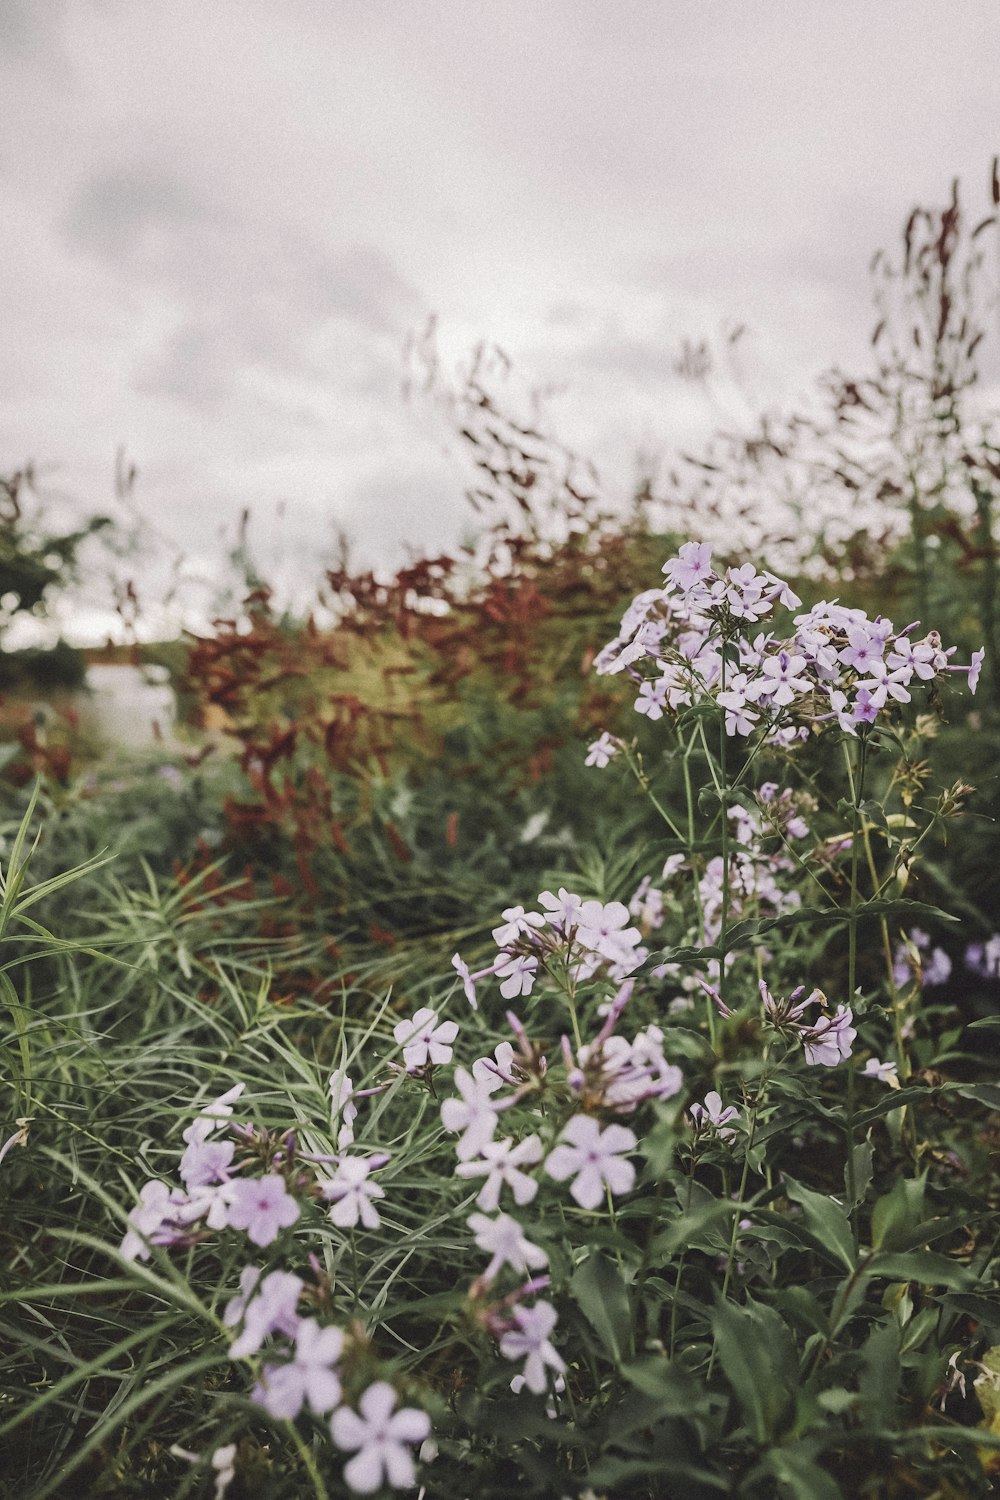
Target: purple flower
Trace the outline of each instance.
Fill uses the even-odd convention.
[[[548,1264],[547,1253],[526,1238],[520,1224],[512,1217],[502,1212],[493,1220],[480,1212],[468,1216],[467,1223],[473,1231],[478,1248],[491,1256],[488,1266],[482,1274],[482,1279],[487,1282],[491,1281],[506,1264],[518,1275],[525,1275],[531,1270],[540,1269]]]
[[[360,1397],[358,1414],[347,1407],[341,1407],[333,1414],[330,1431],[337,1446],[347,1451],[358,1450],[345,1467],[344,1476],[351,1489],[362,1494],[372,1493],[386,1483],[398,1489],[411,1488],[415,1481],[415,1465],[408,1445],[420,1443],[429,1436],[431,1424],[427,1414],[413,1407],[394,1410],[398,1394],[388,1382],[380,1381],[369,1386]]]
[[[557,1317],[555,1310],[549,1303],[540,1302],[531,1307],[517,1305],[512,1310],[513,1327],[504,1332],[500,1340],[500,1353],[509,1360],[526,1359],[523,1371],[525,1386],[535,1394],[542,1394],[547,1386],[546,1366],[560,1374],[565,1371],[565,1364],[548,1338],[555,1328]]]
[[[454,1082],[461,1097],[445,1100],[441,1107],[441,1121],[446,1130],[462,1132],[456,1146],[456,1152],[460,1160],[466,1160],[478,1155],[481,1149],[494,1136],[497,1120],[497,1111],[491,1097],[494,1087],[502,1081],[495,1077],[489,1081],[477,1079],[464,1068],[455,1069]]]
[[[863,1075],[887,1084],[891,1087],[898,1088],[899,1084],[897,1074],[897,1064],[891,1061],[883,1062],[873,1056],[866,1061],[863,1071]]]
[[[972,693],[976,692],[981,673],[982,666],[985,656],[985,647],[973,652],[970,665],[967,671],[969,689]]]
[[[341,1161],[333,1178],[323,1183],[321,1187],[323,1197],[333,1205],[329,1214],[331,1221],[339,1228],[355,1227],[359,1221],[369,1230],[380,1227],[380,1217],[372,1200],[384,1198],[384,1190],[379,1184],[369,1180],[369,1174],[374,1168],[373,1161],[350,1156]],[[386,1158],[379,1158],[383,1165]]]
[[[458,1034],[458,1024],[452,1021],[438,1023],[435,1011],[426,1007],[418,1010],[410,1019],[399,1022],[394,1028],[393,1034],[395,1039],[403,1048],[404,1063],[408,1071],[418,1070],[429,1064],[441,1064],[449,1062],[452,1057],[452,1045]]]
[[[462,1161],[456,1166],[455,1175],[465,1178],[484,1176],[485,1180],[476,1201],[479,1207],[488,1212],[495,1211],[498,1207],[503,1186],[509,1187],[517,1206],[523,1206],[532,1201],[537,1193],[538,1183],[520,1168],[539,1163],[544,1153],[541,1141],[537,1135],[532,1134],[516,1145],[512,1138],[487,1142],[481,1149],[481,1161]]]
[[[619,752],[621,743],[605,731],[601,735],[598,740],[589,745],[584,765],[604,768]]]
[[[690,1113],[695,1125],[699,1130],[710,1127],[723,1141],[730,1141],[735,1138],[735,1132],[727,1127],[729,1122],[738,1118],[739,1112],[735,1105],[723,1109],[721,1097],[718,1092],[713,1090],[707,1093],[703,1104],[691,1104]]]
[[[225,1327],[234,1327],[242,1323],[242,1331],[228,1350],[230,1358],[242,1358],[256,1353],[271,1332],[281,1332],[292,1338],[296,1334],[299,1321],[295,1309],[304,1284],[301,1278],[290,1273],[275,1271],[262,1278],[259,1268],[248,1266],[242,1272],[240,1278],[241,1292],[228,1303],[222,1317]]]
[[[536,975],[538,964],[537,958],[515,955],[498,964],[495,972],[502,981],[500,988],[502,996],[507,1000],[530,995]]]
[[[261,1178],[237,1179],[230,1187],[231,1201],[228,1208],[227,1220],[230,1227],[244,1230],[251,1241],[261,1247],[270,1245],[281,1230],[296,1222],[300,1214],[300,1208],[288,1192],[284,1180],[273,1174]]]
[[[801,1028],[801,1038],[808,1065],[835,1066],[850,1057],[852,1044],[858,1034],[851,1024],[853,1017],[850,1007],[840,1005],[834,1017],[821,1017],[814,1025]]]
[[[333,1327],[321,1328],[314,1318],[300,1320],[297,1330],[293,1361],[283,1364],[264,1364],[258,1385],[252,1391],[251,1399],[279,1420],[294,1420],[305,1403],[318,1415],[331,1411],[341,1400],[341,1384],[333,1368],[342,1352],[345,1337],[340,1329]]]
[[[592,1117],[577,1113],[562,1130],[559,1141],[546,1160],[546,1172],[559,1182],[574,1177],[569,1193],[581,1208],[593,1210],[601,1203],[606,1188],[614,1194],[631,1191],[635,1177],[635,1170],[631,1163],[623,1159],[623,1153],[636,1149],[637,1140],[632,1131],[623,1125],[611,1124],[602,1131],[599,1122]]]

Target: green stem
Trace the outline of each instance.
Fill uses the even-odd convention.
[[[852,823],[850,881],[850,901],[848,919],[848,1004],[853,1007],[856,988],[857,953],[859,845],[862,821],[861,808],[863,797],[867,748],[867,734],[864,726],[859,726],[856,775],[846,743],[844,747],[852,804]],[[856,1203],[856,1169],[854,1156],[856,1095],[856,1068],[853,1054],[848,1060],[846,1115],[847,1137],[847,1185],[852,1226],[856,1250],[859,1244],[859,1232]]]

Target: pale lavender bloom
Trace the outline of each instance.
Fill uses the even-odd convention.
[[[952,963],[948,954],[939,947],[935,947],[923,965],[923,983],[929,987],[937,987],[947,982],[952,970]]]
[[[483,1176],[485,1180],[476,1200],[478,1206],[486,1212],[494,1212],[498,1208],[503,1187],[508,1186],[517,1206],[524,1206],[533,1200],[538,1190],[538,1183],[521,1168],[539,1163],[544,1153],[540,1138],[533,1133],[517,1144],[510,1138],[488,1142],[481,1148],[481,1161],[462,1161],[455,1167],[455,1175],[465,1178]]]
[[[873,632],[869,623],[850,625],[846,630],[848,645],[838,653],[840,660],[862,674],[867,673],[874,661],[882,658],[884,651],[884,640]]]
[[[870,1077],[898,1088],[897,1064],[891,1061],[883,1062],[873,1056],[866,1061],[863,1071],[864,1076]]]
[[[539,902],[549,914],[548,920],[554,926],[558,925],[564,933],[577,925],[583,902],[581,897],[560,887],[557,896],[550,891],[543,891],[539,896]]]
[[[994,934],[984,943],[975,943],[968,946],[965,953],[965,963],[967,968],[985,978],[1000,978],[1000,934]]]
[[[610,959],[621,957],[622,946],[634,946],[641,936],[637,929],[626,929],[630,914],[623,902],[613,901],[605,904],[595,900],[588,900],[582,903],[579,914],[576,939],[584,946]]]
[[[130,1211],[127,1221],[130,1226],[121,1243],[120,1254],[128,1260],[147,1260],[150,1255],[150,1242],[155,1243],[155,1234],[170,1216],[173,1203],[171,1191],[164,1182],[156,1179],[147,1182],[140,1191],[140,1203]]]
[[[482,1213],[473,1213],[466,1220],[474,1234],[477,1247],[492,1257],[482,1275],[481,1280],[490,1282],[506,1264],[516,1273],[524,1276],[531,1270],[538,1270],[548,1264],[548,1257],[545,1251],[528,1240],[524,1235],[521,1225],[512,1217],[502,1212],[494,1220]]]
[[[240,1273],[241,1292],[228,1303],[223,1315],[224,1327],[234,1327],[242,1322],[242,1331],[228,1350],[230,1358],[242,1358],[256,1353],[270,1333],[280,1332],[290,1337],[296,1336],[299,1320],[295,1311],[304,1283],[299,1277],[287,1272],[275,1271],[262,1278],[259,1268],[248,1266]]]
[[[179,1166],[179,1174],[186,1187],[190,1190],[194,1188],[228,1180],[228,1173],[235,1151],[235,1143],[230,1140],[200,1140],[194,1139],[188,1145],[181,1158]]]
[[[612,1193],[629,1192],[634,1184],[635,1170],[631,1163],[623,1159],[623,1153],[634,1150],[638,1141],[631,1130],[621,1125],[610,1124],[602,1131],[599,1122],[592,1117],[578,1114],[571,1118],[561,1133],[559,1141],[546,1160],[546,1170],[550,1176],[559,1181],[574,1177],[569,1193],[581,1208],[594,1210],[603,1200],[605,1187]]]
[[[852,716],[855,723],[863,723],[870,724],[875,722],[879,709],[883,706],[885,699],[885,693],[883,689],[876,689],[874,693],[867,686],[862,686],[858,689],[854,702]]]
[[[199,1114],[186,1128],[182,1134],[184,1141],[189,1144],[203,1141],[215,1130],[229,1119],[233,1112],[232,1103],[241,1096],[246,1086],[240,1081],[205,1107]]]
[[[703,1104],[695,1103],[690,1106],[690,1114],[696,1126],[699,1130],[710,1126],[722,1141],[732,1141],[735,1137],[735,1131],[726,1128],[731,1120],[738,1119],[739,1111],[734,1105],[723,1109],[721,1097],[715,1090],[707,1092]]]
[[[968,685],[971,692],[975,693],[977,688],[985,655],[985,647],[973,652],[970,665],[967,670]]]
[[[682,592],[688,592],[696,585],[704,583],[713,575],[712,562],[712,545],[706,542],[691,541],[681,545],[677,556],[664,564],[662,570],[672,584]]]
[[[358,1414],[344,1406],[334,1412],[331,1422],[332,1437],[337,1446],[346,1451],[359,1450],[345,1466],[344,1476],[351,1489],[362,1494],[372,1493],[387,1483],[396,1489],[408,1489],[415,1483],[415,1464],[408,1445],[419,1444],[430,1435],[431,1425],[427,1414],[415,1408],[396,1409],[397,1393],[388,1382],[380,1381],[369,1386],[360,1397]]]
[[[601,734],[598,740],[589,745],[584,765],[603,768],[620,753],[620,742],[606,731]]]
[[[300,1216],[300,1207],[288,1192],[284,1180],[273,1173],[260,1178],[238,1179],[231,1183],[227,1220],[230,1227],[244,1230],[251,1241],[261,1247],[269,1245],[283,1228],[290,1227]]]
[[[500,1042],[494,1050],[494,1062],[488,1058],[479,1058],[474,1061],[472,1069],[473,1078],[487,1091],[492,1094],[505,1083],[516,1087],[517,1080],[512,1070],[515,1065],[515,1057],[513,1045],[508,1042]]]
[[[658,679],[644,679],[640,686],[634,707],[637,712],[646,716],[651,722],[662,719],[667,702],[669,680],[662,676]]]
[[[533,930],[544,925],[545,919],[541,913],[525,911],[523,907],[517,906],[502,911],[503,924],[492,930],[492,936],[498,947],[505,947],[516,941],[519,936],[531,936]]]
[[[276,1420],[295,1420],[305,1403],[319,1416],[331,1411],[341,1400],[341,1384],[333,1368],[342,1352],[345,1337],[340,1329],[333,1327],[322,1328],[314,1318],[299,1321],[293,1360],[284,1364],[264,1364],[260,1378],[250,1397]]]
[[[498,965],[495,972],[502,981],[500,988],[502,997],[509,1000],[530,994],[535,980],[538,963],[537,958],[515,955]]]
[[[477,1156],[494,1135],[497,1122],[497,1109],[490,1096],[495,1085],[499,1085],[501,1081],[495,1074],[491,1082],[481,1081],[460,1066],[455,1070],[454,1081],[461,1097],[446,1099],[441,1106],[441,1119],[445,1130],[461,1132],[455,1152],[461,1161]]]
[[[438,1022],[436,1012],[432,1009],[425,1007],[420,1009],[410,1018],[400,1022],[394,1027],[393,1035],[397,1043],[403,1047],[403,1059],[407,1070],[416,1071],[430,1064],[444,1064],[452,1059],[452,1045],[458,1034],[458,1024],[452,1021]]]
[[[372,1200],[385,1197],[384,1189],[377,1183],[369,1180],[374,1161],[349,1156],[341,1161],[333,1178],[320,1184],[323,1198],[332,1204],[329,1214],[331,1221],[339,1228],[355,1227],[359,1221],[368,1229],[377,1229],[380,1224],[380,1216]]]
[[[810,684],[802,674],[806,666],[806,658],[799,654],[792,654],[783,649],[775,656],[767,657],[762,664],[763,677],[755,685],[755,698],[763,697],[777,706],[786,706],[791,703],[796,695],[809,691]]]
[[[548,1303],[540,1302],[531,1307],[517,1305],[512,1308],[513,1326],[500,1337],[500,1353],[509,1360],[525,1359],[523,1374],[526,1387],[535,1394],[542,1394],[547,1386],[546,1367],[562,1375],[566,1365],[549,1340],[557,1321],[555,1309]]]
[[[802,1028],[801,1037],[807,1064],[833,1067],[850,1057],[852,1044],[858,1034],[851,1024],[853,1017],[850,1007],[840,1005],[834,1017],[821,1017],[814,1025]]]

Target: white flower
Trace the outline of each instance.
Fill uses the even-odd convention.
[[[491,1098],[494,1086],[502,1081],[494,1075],[491,1081],[481,1080],[460,1067],[455,1069],[454,1082],[461,1096],[445,1100],[441,1107],[441,1121],[446,1130],[462,1132],[456,1146],[456,1152],[460,1160],[466,1160],[476,1156],[494,1135],[497,1121],[496,1109]]]
[[[331,1115],[334,1123],[340,1118],[340,1127],[337,1138],[337,1150],[343,1150],[354,1142],[354,1123],[358,1115],[358,1107],[351,1101],[354,1090],[353,1082],[342,1067],[332,1073],[329,1080],[329,1088],[331,1099]]]
[[[458,1024],[452,1021],[438,1023],[436,1011],[425,1007],[418,1010],[410,1019],[399,1022],[394,1028],[393,1035],[398,1044],[403,1047],[404,1064],[409,1071],[417,1070],[429,1064],[441,1064],[449,1062],[452,1057],[452,1045],[458,1033]]]
[[[430,1421],[427,1414],[415,1408],[394,1409],[398,1397],[389,1382],[379,1381],[369,1386],[360,1397],[358,1414],[346,1407],[339,1408],[332,1416],[331,1431],[334,1442],[343,1450],[359,1450],[345,1466],[344,1476],[351,1489],[358,1493],[372,1494],[385,1483],[399,1489],[411,1488],[415,1481],[415,1464],[408,1445],[422,1443],[430,1434]]]
[[[559,1142],[547,1158],[545,1171],[559,1182],[573,1176],[570,1192],[575,1201],[584,1209],[594,1210],[603,1200],[605,1187],[614,1194],[628,1192],[634,1184],[635,1170],[630,1162],[623,1160],[622,1154],[636,1148],[637,1140],[633,1132],[625,1126],[610,1124],[602,1131],[599,1122],[590,1116],[579,1114],[572,1117],[563,1130]]]
[[[488,1142],[481,1149],[482,1161],[462,1161],[455,1168],[456,1176],[465,1177],[484,1175],[486,1179],[476,1200],[479,1207],[488,1212],[496,1211],[503,1186],[509,1187],[517,1205],[524,1206],[533,1200],[538,1190],[538,1183],[519,1168],[535,1164],[543,1157],[543,1148],[539,1136],[532,1134],[516,1145],[511,1138]]]
[[[479,1212],[468,1216],[467,1223],[474,1233],[477,1246],[492,1257],[482,1275],[484,1280],[491,1281],[506,1264],[518,1274],[523,1276],[548,1264],[547,1253],[525,1237],[521,1225],[508,1214],[499,1214],[494,1220]]]
[[[735,1132],[727,1127],[729,1122],[738,1118],[739,1111],[734,1105],[723,1109],[720,1095],[714,1090],[707,1093],[703,1104],[691,1104],[690,1113],[696,1127],[700,1129],[710,1126],[717,1134],[721,1140],[730,1141],[735,1138]]]
[[[317,1414],[321,1415],[332,1410],[341,1400],[341,1387],[339,1379],[332,1367],[340,1357],[345,1337],[339,1328],[321,1327],[313,1317],[301,1320],[297,1331],[294,1358],[291,1362],[280,1365],[264,1364],[259,1384],[253,1390],[251,1399],[278,1420],[295,1420],[305,1402]]]
[[[495,972],[503,981],[500,986],[502,996],[508,1000],[529,995],[532,989],[537,969],[537,959],[520,955],[509,957],[505,963],[498,965]]]
[[[332,1222],[340,1228],[355,1227],[359,1221],[368,1229],[379,1228],[380,1217],[371,1200],[385,1197],[384,1190],[379,1184],[368,1180],[372,1167],[371,1162],[357,1157],[341,1160],[334,1177],[321,1184],[322,1196],[332,1204],[329,1215]]]
[[[525,1358],[523,1373],[526,1386],[535,1394],[542,1394],[546,1388],[546,1366],[560,1373],[565,1372],[565,1364],[549,1340],[557,1320],[555,1309],[549,1303],[541,1302],[531,1307],[519,1305],[511,1309],[515,1326],[503,1334],[500,1340],[500,1352],[505,1358],[513,1360]]]

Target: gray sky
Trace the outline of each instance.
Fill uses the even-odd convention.
[[[406,543],[448,545],[469,525],[461,471],[439,413],[400,397],[404,338],[436,313],[444,365],[458,365],[483,338],[505,348],[525,384],[551,388],[550,418],[563,440],[597,461],[609,498],[629,493],[637,451],[694,442],[718,419],[793,402],[831,362],[864,368],[871,322],[867,262],[878,245],[894,246],[913,202],[942,203],[956,174],[971,205],[983,204],[990,159],[1000,147],[1000,17],[995,0],[835,0],[349,0],[0,0],[0,189],[4,206],[3,278],[0,282],[0,472],[34,458],[49,480],[90,506],[107,506],[118,445],[141,470],[135,499],[147,521],[151,556],[186,550],[191,572],[210,572],[220,537],[250,504],[269,559],[290,575],[314,564],[342,525],[367,561],[399,561]],[[738,379],[722,378],[714,407],[672,368],[682,338],[712,337],[745,322]]]

